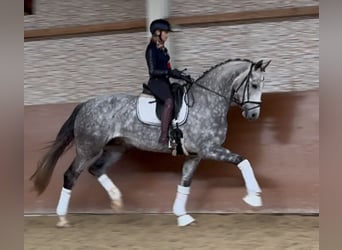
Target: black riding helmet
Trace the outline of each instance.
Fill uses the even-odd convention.
[[[163,19],[155,19],[150,25],[150,31],[153,35],[156,30],[160,30],[164,31],[171,32],[173,31],[170,24],[167,20]]]

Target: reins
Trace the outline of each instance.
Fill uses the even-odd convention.
[[[237,89],[233,89],[232,95],[233,97],[233,101],[239,105],[241,108],[244,104],[248,103],[257,104],[253,107],[248,109],[249,110],[257,108],[260,106],[261,102],[257,101],[250,101],[249,98],[250,91],[249,88],[249,84],[250,78],[254,64],[252,62],[248,73]],[[228,102],[228,98],[218,92],[196,82],[199,80],[194,81],[191,77],[190,79],[184,79],[186,82],[185,86],[186,92],[186,97],[188,96],[190,90],[193,85],[193,84],[216,95],[223,98]],[[244,86],[243,97],[242,101],[241,102],[236,98],[235,97],[235,93],[237,93],[242,86]],[[185,100],[185,102],[188,107],[192,107],[194,105],[195,101],[192,93],[191,92],[192,96],[193,102],[190,106],[188,99],[187,101],[187,97]],[[246,91],[247,93],[248,100],[246,101],[245,102]]]

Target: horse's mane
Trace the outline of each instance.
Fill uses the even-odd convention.
[[[196,82],[203,78],[205,75],[214,69],[222,65],[232,61],[243,61],[247,62],[254,63],[254,62],[248,59],[235,58],[233,59],[228,59],[213,66],[209,69],[202,73],[202,75],[195,80]]]

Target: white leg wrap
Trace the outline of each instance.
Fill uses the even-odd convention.
[[[63,187],[61,192],[59,202],[57,207],[56,212],[58,216],[65,216],[67,213],[69,202],[71,194],[71,190],[67,189],[66,189]]]
[[[185,208],[188,196],[188,195],[190,192],[190,187],[185,187],[178,185],[176,198],[173,207],[173,213],[178,216],[185,215],[186,213],[186,208]]]
[[[261,190],[255,178],[253,170],[248,160],[246,158],[245,160],[239,163],[238,166],[242,173],[242,175],[244,179],[248,194],[256,194],[261,192]]]
[[[112,200],[117,200],[121,198],[121,193],[120,191],[109,178],[106,174],[102,174],[98,179],[99,182],[108,193],[108,194]]]
[[[238,165],[242,173],[242,175],[244,179],[247,191],[247,195],[243,198],[244,201],[251,206],[255,207],[259,207],[262,206],[262,200],[259,194],[261,190],[256,180],[254,175],[253,170],[248,160],[244,160],[239,164]]]
[[[190,191],[190,187],[186,187],[178,185],[176,198],[173,207],[173,213],[177,216],[178,216],[177,220],[178,222],[178,226],[182,226],[183,227],[188,225],[195,221],[195,219],[191,216],[187,214],[186,209],[186,204]]]

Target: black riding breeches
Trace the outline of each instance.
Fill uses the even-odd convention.
[[[171,86],[168,80],[166,79],[153,78],[149,80],[148,85],[149,88],[156,97],[164,102],[165,100],[169,98],[173,99],[173,98],[171,90]]]

